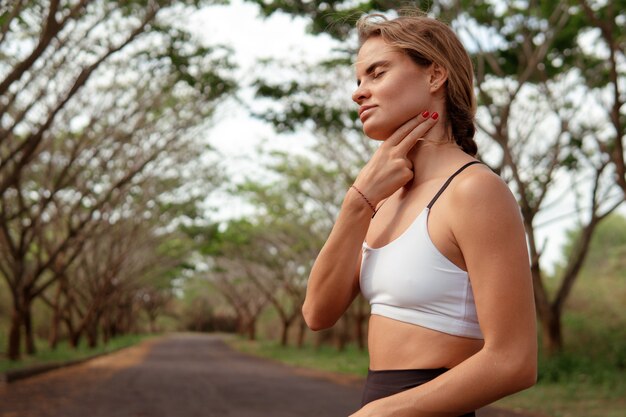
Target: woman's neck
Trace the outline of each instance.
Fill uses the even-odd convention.
[[[421,141],[411,150],[407,156],[413,162],[414,179],[411,185],[415,186],[431,179],[449,175],[450,167],[458,165],[459,161],[468,156],[454,141],[449,141],[445,139],[438,139],[426,138]]]

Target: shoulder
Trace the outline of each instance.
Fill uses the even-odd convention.
[[[473,216],[483,213],[494,214],[507,207],[515,212],[519,213],[519,207],[515,198],[505,181],[487,166],[482,164],[477,164],[467,168],[456,180],[453,187],[451,195],[453,206],[459,209],[471,210]],[[481,211],[476,212],[477,208]]]
[[[487,241],[492,245],[509,239],[524,238],[525,234],[520,208],[515,197],[504,180],[484,165],[477,165],[469,168],[458,179],[454,185],[450,198],[449,212],[450,225],[459,245],[475,243],[485,245]]]

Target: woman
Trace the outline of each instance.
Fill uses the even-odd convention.
[[[473,71],[471,61],[462,44],[447,25],[425,16],[404,16],[390,21],[377,14],[361,18],[357,25],[361,44],[356,63],[357,88],[352,97],[357,104],[365,135],[383,142],[345,195],[335,226],[312,268],[303,309],[306,322],[315,331],[333,326],[361,291],[372,306],[368,335],[370,366],[361,409],[352,416],[472,416],[477,409],[500,398],[533,385],[536,379],[536,328],[532,285],[524,230],[515,198],[501,179],[475,159]]]

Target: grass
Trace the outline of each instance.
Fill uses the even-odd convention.
[[[495,405],[504,408],[529,411],[552,417],[624,417],[624,410],[626,410],[626,399],[623,384],[621,388],[615,390],[610,386],[588,384],[575,381],[571,383],[550,383],[540,382],[535,387],[499,401]]]
[[[551,417],[623,417],[626,406],[626,381],[624,377],[624,369],[616,369],[611,362],[612,358],[608,357],[607,361],[599,363],[576,352],[569,352],[550,359],[542,357],[540,363],[540,379],[537,386],[499,401],[495,405],[499,407],[524,411]],[[232,338],[228,343],[241,352],[283,362],[289,365],[365,377],[369,363],[367,354],[350,345],[342,353],[329,346],[315,347],[307,345],[300,349],[290,346],[284,347],[273,341],[264,340],[251,341],[241,338]]]
[[[331,346],[323,345],[317,348],[309,344],[300,349],[290,346],[285,347],[273,341],[266,340],[252,341],[241,338],[231,338],[227,342],[237,350],[241,352],[274,360],[294,366],[359,376],[366,376],[368,367],[368,355],[366,351],[361,351],[350,344],[343,352],[338,353],[337,349]]]
[[[532,388],[499,401],[498,405],[509,408],[518,408],[541,413],[553,417],[624,417],[626,408],[626,330],[623,325],[617,326],[606,320],[595,320],[595,326],[584,310],[569,310],[564,318],[566,350],[550,358],[540,355],[538,384]]]
[[[20,361],[11,361],[6,358],[6,355],[0,355],[0,373],[12,370],[25,368],[33,366],[83,359],[97,355],[112,352],[119,349],[133,345],[152,336],[142,335],[126,335],[112,339],[105,345],[101,344],[94,349],[87,348],[86,343],[82,343],[75,349],[71,348],[66,342],[61,342],[54,351],[50,349],[46,341],[40,340],[36,341],[37,353],[34,355],[23,355]]]

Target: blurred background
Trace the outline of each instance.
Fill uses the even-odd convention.
[[[527,233],[536,298],[541,351],[539,385],[501,402],[503,406],[558,416],[622,416],[626,405],[626,173],[626,1],[476,1],[214,0],[0,0],[0,371],[83,354],[135,342],[148,335],[173,331],[229,332],[242,336],[230,342],[241,350],[309,366],[362,375],[367,370],[366,327],[369,306],[360,298],[331,331],[309,332],[299,316],[309,270],[329,232],[347,188],[377,146],[364,136],[350,96],[355,84],[353,61],[357,46],[353,24],[363,12],[378,11],[394,17],[402,7],[417,7],[451,24],[475,61],[479,157],[506,180],[518,199]]]

